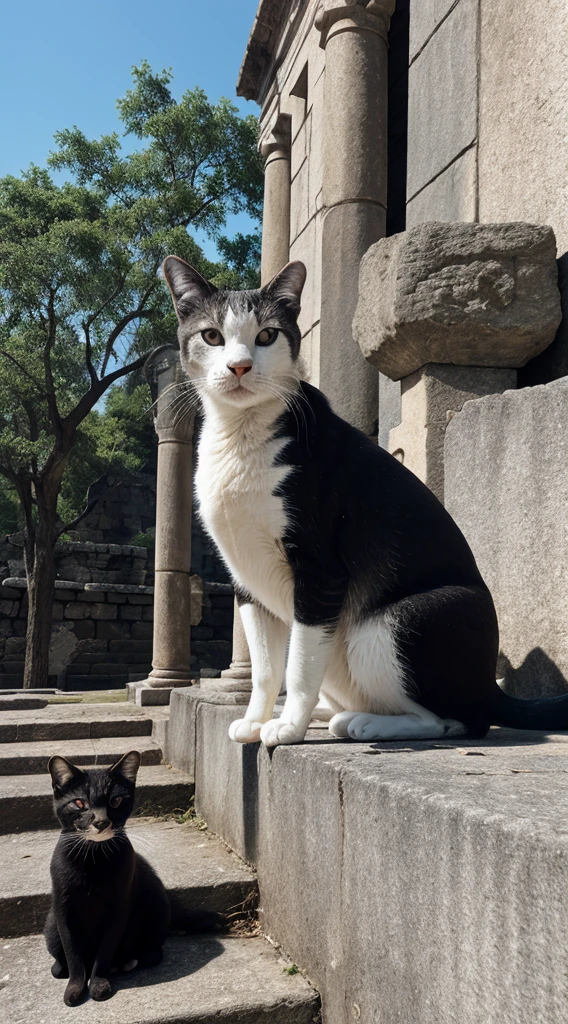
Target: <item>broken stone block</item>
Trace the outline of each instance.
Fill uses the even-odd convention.
[[[358,304],[353,325],[354,335],[365,357],[392,380],[399,380],[431,362],[459,365],[519,368],[551,344],[561,319],[554,232],[549,226],[520,223],[485,224],[432,222],[423,224],[373,244],[361,260]]]

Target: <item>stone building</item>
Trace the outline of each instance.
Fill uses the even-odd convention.
[[[236,90],[261,106],[260,150],[265,159],[262,277],[266,281],[289,259],[302,258],[309,271],[301,319],[306,377],[327,394],[336,410],[386,447],[436,491],[465,531],[497,603],[502,637],[501,667],[507,686],[517,692],[557,692],[568,687],[567,470],[568,379],[568,333],[560,305],[568,306],[568,6],[560,0],[428,0],[260,0]]]

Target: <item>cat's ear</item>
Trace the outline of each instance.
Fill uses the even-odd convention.
[[[163,261],[162,270],[166,281],[170,290],[178,319],[182,320],[202,299],[210,296],[218,289],[203,278],[201,274],[179,257],[170,255]]]
[[[262,293],[274,300],[284,301],[288,303],[299,312],[301,295],[306,279],[306,266],[300,261],[291,261],[261,289]]]
[[[48,770],[51,774],[53,789],[62,789],[75,777],[83,776],[83,772],[63,757],[59,755],[53,755],[48,762]]]
[[[140,766],[141,758],[139,751],[131,751],[127,753],[108,770],[114,774],[119,774],[129,782],[135,783],[138,770]]]

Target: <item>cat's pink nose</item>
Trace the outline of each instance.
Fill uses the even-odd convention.
[[[252,366],[252,361],[249,363],[227,364],[230,371],[234,373],[239,379],[246,373],[251,370]]]

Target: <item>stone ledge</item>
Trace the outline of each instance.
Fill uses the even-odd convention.
[[[72,590],[80,592],[115,593],[149,595],[154,595],[154,587],[139,585],[113,584],[85,583],[75,581],[55,580],[55,590]],[[24,577],[8,577],[2,581],[2,586],[19,590],[28,588],[27,579]]]
[[[227,727],[240,710],[205,697],[196,688],[176,692],[175,720],[185,715],[186,755],[194,743],[196,806],[211,828],[258,870],[263,929],[282,946],[322,991],[325,1024],[351,1024],[354,1017],[383,1024],[434,1024],[457,1020],[462,1024],[519,1024],[530,1006],[530,1019],[564,1024],[568,991],[564,962],[568,945],[568,917],[559,910],[559,896],[568,884],[568,737],[494,729],[483,742],[361,744],[331,740],[325,731],[312,730],[306,743],[269,752],[257,745],[239,746],[228,741]]]

